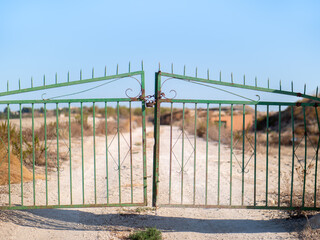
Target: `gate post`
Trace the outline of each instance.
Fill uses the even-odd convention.
[[[153,154],[154,152],[153,159],[153,182],[152,201],[152,205],[153,207],[157,207],[158,194],[159,188],[159,156],[160,134],[160,112],[161,84],[161,71],[155,73],[155,100],[154,121],[154,149]]]

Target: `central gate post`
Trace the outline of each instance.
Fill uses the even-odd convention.
[[[157,207],[158,194],[159,188],[159,156],[160,134],[160,112],[161,84],[161,71],[155,73],[155,100],[154,121],[154,143],[153,170],[153,182],[152,201],[152,205],[153,207]]]

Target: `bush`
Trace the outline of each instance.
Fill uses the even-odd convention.
[[[140,231],[138,231],[129,235],[129,239],[134,240],[161,240],[162,238],[161,232],[155,228],[147,228],[147,229]]]

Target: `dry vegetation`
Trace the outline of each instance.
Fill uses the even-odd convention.
[[[68,142],[69,136],[69,128],[71,133],[71,138],[79,138],[83,135],[84,137],[89,136],[93,136],[93,123],[92,121],[93,107],[84,107],[81,121],[80,109],[76,108],[71,111],[70,120],[70,127],[68,120],[59,120],[58,125],[55,119],[57,110],[47,110],[47,120],[46,128],[44,124],[34,128],[34,132],[32,132],[32,128],[25,123],[20,136],[19,124],[17,125],[10,123],[9,129],[6,121],[0,122],[0,185],[8,183],[8,128],[10,139],[10,168],[11,183],[18,183],[21,179],[21,157],[22,159],[23,175],[24,181],[31,181],[33,177],[31,169],[34,161],[35,166],[39,167],[47,165],[49,169],[56,167],[57,157],[56,149],[49,146],[56,145],[57,133],[59,133],[59,142],[65,141]],[[128,132],[132,128],[141,127],[142,123],[141,111],[138,109],[133,109],[130,122],[130,113],[128,107],[119,106],[119,127],[117,119],[117,109],[110,107],[107,108],[108,119],[106,125],[105,118],[105,108],[95,108],[96,119],[95,130],[95,135],[115,134],[118,130],[121,132]],[[39,121],[44,122],[43,115],[43,109],[35,109],[34,114],[35,118],[35,122]],[[25,109],[23,112],[22,122],[31,118],[30,109]],[[63,161],[68,159],[68,152],[62,150],[59,154],[59,160]],[[58,112],[59,116],[62,114],[68,114],[69,109],[63,109]],[[47,162],[45,158],[45,136],[47,140]],[[10,113],[10,116],[20,117],[19,115]],[[36,178],[42,178],[42,176],[36,174]],[[4,119],[6,114],[1,115]]]

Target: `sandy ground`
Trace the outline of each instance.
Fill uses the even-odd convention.
[[[146,227],[155,227],[162,231],[164,239],[296,239],[301,238],[300,233],[305,223],[305,219],[287,219],[287,212],[275,211],[236,209],[169,208],[151,209],[151,195],[152,151],[153,145],[152,128],[148,128],[147,149],[148,185],[148,208],[97,208],[75,209],[49,209],[20,211],[16,210],[0,211],[0,229],[1,239],[122,239],[128,236],[134,230]],[[121,189],[121,201],[139,203],[143,201],[141,128],[136,128],[133,133],[132,142],[133,149],[132,162],[133,170],[131,175],[128,153],[130,138],[128,133],[120,134],[120,184],[117,158],[118,150],[118,136],[108,136],[109,163],[106,167],[105,142],[105,137],[96,137],[96,169],[94,165],[93,150],[93,137],[84,138],[84,181],[82,185],[81,141],[74,139],[72,143],[72,188],[70,188],[70,164],[68,160],[61,164],[59,175],[60,204],[70,204],[72,191],[72,204],[83,203],[82,192],[84,186],[85,203],[105,203],[109,200],[110,204],[119,202],[119,184]],[[190,144],[185,150],[184,170],[181,172],[181,138],[178,127],[173,129],[173,139],[176,143],[174,150],[177,159],[172,160],[172,166],[171,203],[192,203],[194,198],[196,204],[217,204],[219,194],[220,204],[228,204],[230,200],[230,151],[228,147],[222,145],[220,151],[220,189],[217,188],[218,175],[218,147],[216,143],[210,141],[208,169],[208,179],[206,184],[206,161],[205,143],[203,139],[197,138],[197,170],[194,172],[192,145],[194,137],[190,135],[185,135],[185,144]],[[170,140],[169,126],[161,126],[160,184],[159,203],[166,204],[169,200],[169,182],[170,156],[169,152]],[[265,201],[265,160],[262,156],[258,156],[257,182],[258,190],[257,199],[258,205],[263,205]],[[237,161],[233,161],[231,165],[233,175],[232,194],[232,204],[241,204],[241,182],[242,174],[239,170]],[[54,170],[49,173],[48,190],[48,204],[55,204],[59,203],[58,192],[58,172]],[[248,171],[245,175],[244,204],[251,204],[253,200],[252,167],[253,161],[248,161]],[[36,204],[46,204],[46,190],[45,181],[37,180],[35,185],[36,191]],[[271,159],[269,169],[271,174],[268,192],[273,193],[277,188],[277,166],[272,162],[278,159]],[[33,184],[24,182],[24,205],[33,205]],[[20,185],[15,183],[12,187],[12,204],[21,204]],[[0,202],[8,202],[8,196],[6,187],[1,187]],[[268,202],[272,205],[277,204],[275,195],[271,193]],[[196,173],[196,185],[195,198],[193,194],[194,174]],[[66,147],[60,147],[61,154],[68,152]],[[286,176],[282,174],[281,179],[283,186],[286,180]],[[236,155],[240,159],[241,153],[236,151]],[[108,186],[106,179],[107,171],[109,178]],[[131,180],[132,184],[133,200],[131,196]],[[43,170],[39,169],[38,173],[43,175]],[[207,187],[207,201],[204,193]],[[181,185],[182,173],[184,186]],[[249,152],[246,156],[247,161],[250,156]],[[97,191],[94,190],[95,183]]]

